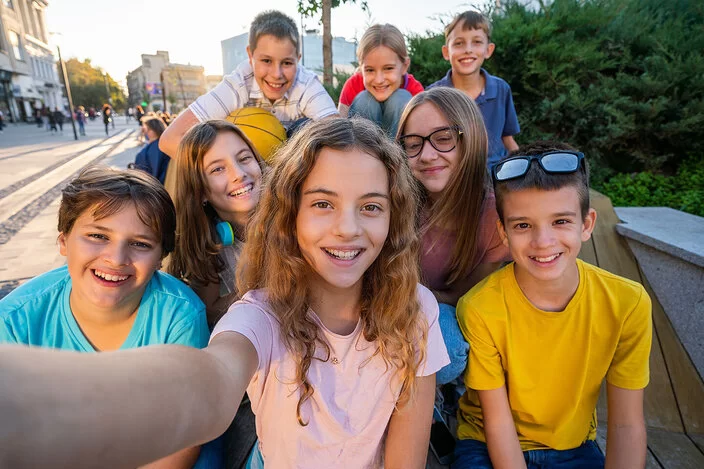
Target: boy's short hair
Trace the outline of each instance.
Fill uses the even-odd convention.
[[[65,234],[70,232],[78,218],[87,210],[92,209],[92,215],[96,220],[115,214],[130,202],[134,203],[139,218],[147,226],[151,228],[161,241],[163,256],[173,251],[175,240],[176,216],[173,202],[162,184],[152,176],[140,170],[118,170],[106,167],[95,166],[85,169],[63,189],[58,218],[58,231]]]
[[[452,21],[446,26],[444,32],[446,41],[453,30],[461,23],[463,30],[480,29],[485,32],[489,41],[491,41],[492,26],[490,20],[484,15],[478,12],[469,10],[461,13],[454,17]]]
[[[504,224],[503,209],[503,197],[508,193],[528,189],[537,189],[547,191],[555,191],[567,186],[572,186],[577,190],[582,218],[585,219],[590,208],[589,185],[589,167],[585,157],[576,173],[547,173],[539,165],[539,161],[533,160],[524,176],[500,182],[494,182],[496,206],[500,221]],[[568,144],[551,141],[537,141],[531,144],[523,146],[504,157],[501,161],[520,155],[531,156],[558,150],[577,151]]]
[[[148,128],[154,132],[157,136],[157,138],[160,138],[166,128],[166,125],[162,118],[158,116],[149,116],[142,119],[141,123]]]
[[[279,39],[290,39],[295,47],[297,55],[300,55],[300,42],[298,29],[294,20],[280,11],[270,10],[261,13],[256,16],[250,25],[249,40],[249,46],[251,53],[255,50],[260,37],[264,35],[272,35]]]

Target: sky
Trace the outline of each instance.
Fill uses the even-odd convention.
[[[141,65],[141,53],[153,54],[158,50],[169,51],[171,62],[204,66],[206,74],[222,74],[221,41],[248,31],[249,24],[256,14],[267,9],[277,9],[294,18],[300,28],[301,20],[297,10],[297,0],[195,0],[50,0],[46,12],[47,29],[52,33],[50,42],[60,46],[63,60],[73,57],[80,59],[90,58],[93,64],[108,72],[115,80],[124,85],[126,74]],[[423,33],[428,30],[440,31],[443,25],[437,17],[451,15],[470,8],[471,3],[458,0],[368,0],[369,14],[363,12],[357,4],[343,5],[332,10],[332,35],[359,39],[367,26],[376,23],[392,23],[405,33]],[[318,18],[303,18],[304,29],[322,29]],[[393,5],[403,5],[401,11]]]

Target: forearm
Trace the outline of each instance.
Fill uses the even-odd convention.
[[[487,446],[491,461],[494,469],[526,469],[525,461],[513,423],[511,421],[511,425],[486,427],[485,431],[487,442]]]
[[[190,109],[186,109],[167,127],[159,140],[159,149],[173,159],[177,154],[178,147],[183,137],[188,130],[200,122]]]
[[[204,351],[180,346],[155,346],[125,351],[91,354],[8,347],[0,348],[0,433],[0,467],[95,467],[96,461],[110,461],[112,467],[133,468],[185,448],[201,444],[222,434],[234,416],[239,399],[226,395],[233,384],[217,377],[226,376],[223,363]]]
[[[609,421],[607,429],[607,437],[606,460],[605,469],[643,469],[645,466],[647,447],[647,439],[645,425],[621,426],[613,424]]]

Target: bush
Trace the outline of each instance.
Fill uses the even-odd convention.
[[[675,176],[670,176],[648,172],[644,172],[632,174],[618,174],[603,184],[594,187],[610,198],[614,206],[665,206],[704,217],[704,163],[700,158],[689,160],[683,163]]]

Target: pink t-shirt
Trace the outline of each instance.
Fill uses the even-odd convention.
[[[430,227],[422,238],[421,269],[424,284],[434,291],[444,291],[463,295],[467,291],[455,292],[453,288],[447,285],[452,257],[456,241],[456,233],[439,227]],[[485,198],[482,206],[479,224],[476,228],[479,232],[476,254],[474,260],[464,278],[469,277],[476,267],[484,263],[492,263],[510,260],[509,250],[502,242],[496,226],[498,215],[495,206],[495,199],[494,194],[490,192]],[[428,219],[427,208],[422,215],[422,219]]]
[[[337,358],[337,363],[313,359],[307,376],[315,392],[302,406],[301,415],[307,426],[300,426],[295,415],[300,394],[295,383],[296,362],[281,339],[278,319],[269,311],[265,291],[257,290],[248,293],[239,301],[233,304],[216,326],[211,338],[224,331],[234,331],[242,334],[252,342],[258,354],[259,365],[247,389],[256,419],[256,429],[265,466],[279,469],[316,467],[365,468],[382,467],[383,442],[388,424],[400,391],[400,382],[397,378],[391,379],[393,371],[387,369],[380,354],[365,363],[375,351],[374,344],[366,341],[361,333],[362,325],[360,320],[354,332],[344,337],[326,329],[315,313],[310,310],[310,317],[320,326],[324,336],[331,346],[331,357]],[[426,315],[429,327],[426,359],[417,376],[431,375],[450,362],[438,324],[438,305],[430,291],[419,285],[417,291],[422,310]],[[320,346],[314,356],[325,357],[324,350]]]

